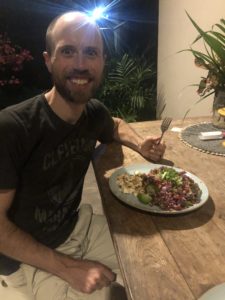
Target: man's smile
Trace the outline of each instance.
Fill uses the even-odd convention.
[[[69,80],[71,81],[71,82],[78,85],[84,85],[90,82],[90,81],[91,80],[87,79],[73,78]]]

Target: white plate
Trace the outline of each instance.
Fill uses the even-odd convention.
[[[220,284],[210,289],[199,298],[199,300],[224,300],[225,298],[225,283],[221,283],[223,284]]]
[[[197,209],[203,205],[208,199],[209,194],[206,186],[203,181],[196,176],[190,173],[185,171],[186,175],[193,179],[195,183],[197,183],[202,192],[200,202],[195,204],[194,205],[179,211],[173,210],[163,210],[156,206],[152,206],[146,205],[140,202],[137,197],[131,194],[126,194],[120,191],[118,186],[116,182],[116,178],[120,175],[124,173],[134,174],[137,171],[143,173],[148,173],[150,170],[162,167],[163,165],[165,168],[165,165],[145,163],[143,164],[134,164],[126,167],[122,167],[118,169],[113,173],[109,179],[109,185],[112,192],[115,196],[123,202],[130,206],[146,211],[161,214],[180,214],[189,212]],[[173,167],[169,167],[179,171],[183,171],[185,170]]]

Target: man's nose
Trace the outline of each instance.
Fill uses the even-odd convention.
[[[87,63],[85,56],[81,53],[77,53],[77,55],[75,57],[75,67],[78,69],[82,70],[87,69],[87,65],[86,61]]]

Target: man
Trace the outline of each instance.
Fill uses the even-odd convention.
[[[3,285],[24,291],[26,299],[48,300],[77,299],[89,299],[93,300],[110,299],[110,286],[119,271],[108,229],[104,217],[94,216],[90,206],[82,206],[78,211],[84,178],[97,140],[106,144],[114,140],[136,150],[148,160],[157,161],[161,158],[165,150],[165,144],[158,144],[158,138],[151,137],[144,139],[136,134],[125,122],[117,118],[111,118],[107,110],[99,101],[91,99],[100,84],[104,66],[103,41],[97,25],[91,22],[87,15],[79,12],[72,12],[60,16],[49,25],[46,36],[46,51],[44,57],[46,65],[52,76],[53,88],[43,95],[39,95],[14,106],[7,108],[0,112],[0,271]]]

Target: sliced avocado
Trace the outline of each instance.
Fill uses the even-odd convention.
[[[152,201],[152,197],[150,195],[146,194],[138,194],[137,197],[140,202],[144,204],[148,204]]]

